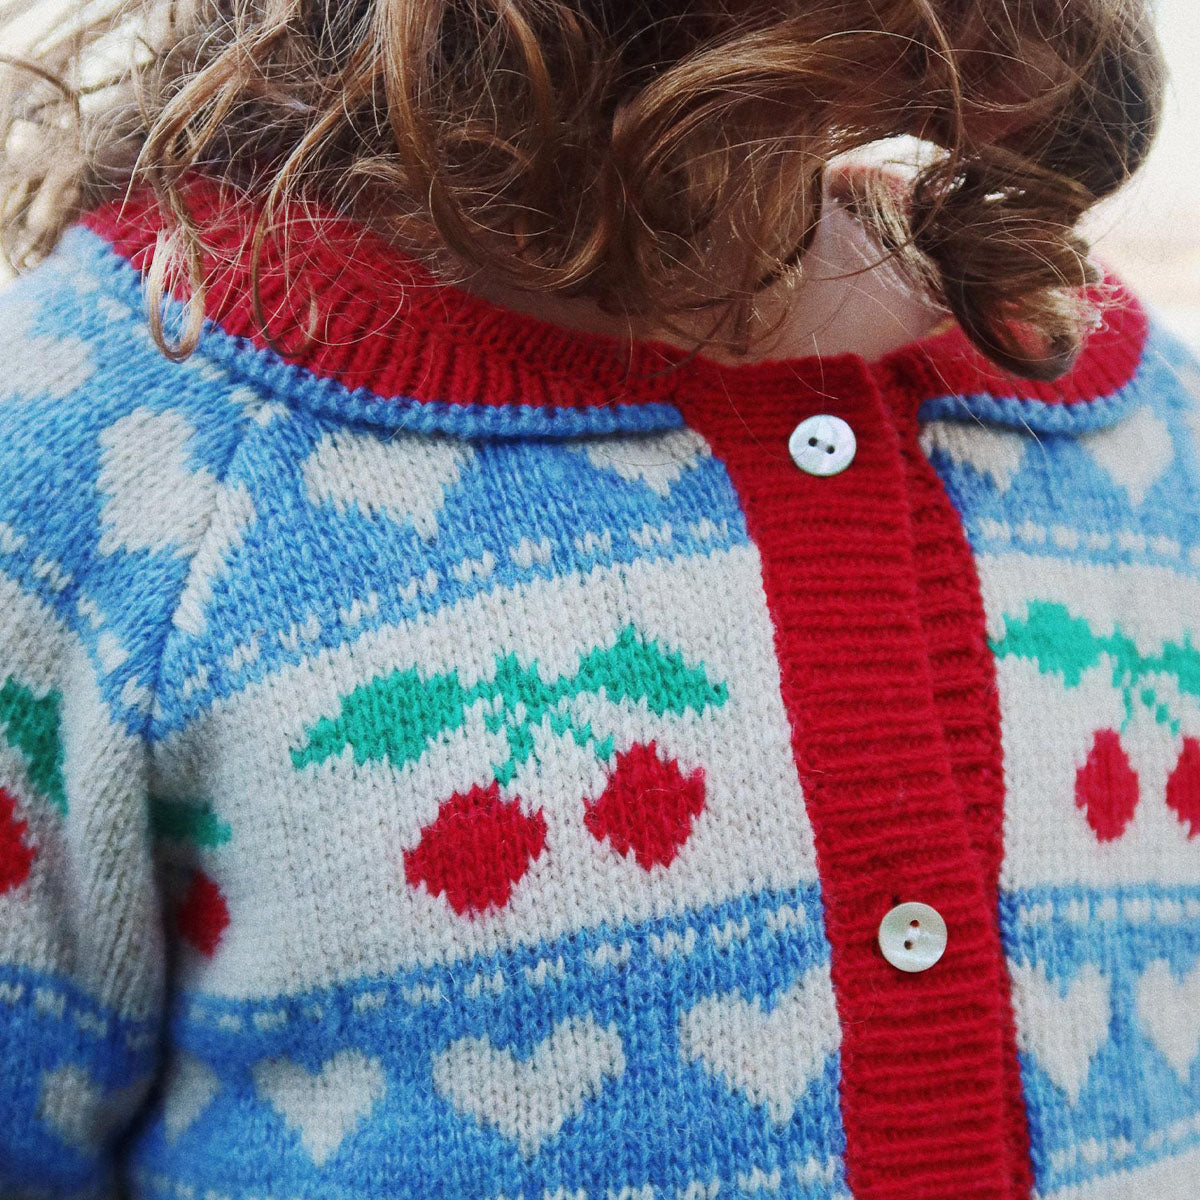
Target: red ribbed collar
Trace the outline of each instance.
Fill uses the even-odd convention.
[[[1104,326],[1093,335],[1073,371],[1053,384],[1032,383],[1004,373],[984,359],[957,328],[907,345],[873,363],[852,355],[792,359],[731,366],[656,342],[629,346],[612,338],[564,329],[495,305],[433,278],[421,265],[357,223],[307,209],[292,212],[286,248],[276,240],[264,256],[260,287],[269,329],[282,331],[278,343],[266,337],[252,308],[247,246],[256,206],[215,184],[197,183],[188,193],[192,210],[215,254],[205,267],[211,276],[206,315],[230,335],[244,338],[319,376],[371,394],[382,404],[395,399],[475,406],[515,405],[578,410],[601,406],[655,403],[685,408],[707,396],[749,403],[766,395],[837,392],[843,387],[860,387],[868,375],[898,407],[914,411],[927,401],[954,396],[1030,402],[1032,406],[1076,406],[1114,395],[1135,376],[1147,334],[1146,314],[1130,296],[1108,310]],[[143,195],[93,211],[83,222],[137,268],[144,271],[164,222],[150,197]],[[286,330],[313,329],[307,344]]]

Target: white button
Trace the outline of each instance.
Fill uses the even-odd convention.
[[[832,476],[844,471],[854,459],[856,451],[856,439],[852,428],[841,418],[830,415],[817,415],[807,419],[796,428],[789,439],[789,451],[796,464],[807,473],[817,476]]]
[[[946,923],[938,911],[926,904],[911,902],[898,905],[886,914],[879,927],[878,942],[884,957],[891,965],[904,972],[917,973],[927,970],[940,960],[947,946],[948,934]]]

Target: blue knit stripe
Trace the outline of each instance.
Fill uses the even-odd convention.
[[[976,556],[1001,557],[1018,553],[1083,563],[1167,567],[1184,577],[1200,575],[1200,497],[1195,482],[1200,472],[1200,445],[1194,433],[1196,402],[1184,380],[1193,359],[1172,337],[1156,330],[1136,379],[1116,396],[1087,406],[1097,412],[1094,429],[1082,411],[1063,427],[1058,407],[1033,412],[1010,400],[1002,411],[974,404],[975,412],[1021,428],[1011,430],[985,426],[937,428],[942,416],[958,418],[968,411],[952,398],[926,406],[925,442],[929,456],[961,518]]]
[[[1001,896],[1001,922],[1006,951],[1018,980],[1017,1000],[1020,1018],[1022,968],[1033,968],[1039,991],[1044,979],[1050,1007],[1059,1006],[1062,1023],[1075,1025],[1080,1057],[1088,1053],[1089,1021],[1109,1019],[1098,1027],[1090,1061],[1062,1059],[1063,1029],[1051,1031],[1056,1058],[1048,1064],[1039,1059],[1036,1031],[1024,1030],[1021,1059],[1038,1190],[1045,1196],[1063,1187],[1143,1167],[1200,1147],[1200,1057],[1183,1078],[1154,1039],[1151,1007],[1165,1001],[1161,987],[1184,989],[1200,968],[1200,887],[1143,885],[1109,888],[1050,886],[1023,889]],[[1073,1080],[1064,1073],[1064,1062],[1081,1070]],[[1042,1025],[1054,1019],[1041,1007]]]
[[[686,1052],[681,1031],[687,1011],[717,994],[759,1006],[768,1015],[795,981],[829,969],[818,890],[812,886],[738,899],[721,905],[640,923],[615,923],[517,951],[481,957],[462,965],[430,966],[294,996],[246,1002],[183,994],[172,1022],[172,1042],[213,1073],[215,1098],[184,1132],[172,1138],[161,1121],[144,1130],[134,1151],[135,1167],[150,1182],[162,1178],[240,1199],[256,1193],[226,1153],[231,1141],[257,1143],[256,1178],[269,1179],[280,1196],[319,1194],[339,1200],[359,1200],[370,1164],[387,1162],[389,1194],[396,1200],[547,1193],[676,1198],[694,1183],[719,1186],[719,1196],[753,1194],[774,1174],[780,1196],[825,1200],[845,1194],[838,1094],[840,1070],[836,1052],[818,1065],[789,1113],[760,1102]],[[522,1144],[484,1115],[460,1111],[445,1095],[434,1065],[447,1048],[481,1038],[519,1063],[531,1063],[548,1037],[571,1022],[583,1022],[619,1044],[622,1062],[586,1101],[533,1143]],[[263,1063],[296,1063],[314,1077],[324,1070],[378,1070],[377,1100],[327,1157],[309,1141],[263,1098]]]
[[[98,1177],[103,1167],[94,1148],[75,1138],[69,1113],[72,1106],[82,1109],[89,1104],[88,1090],[104,1098],[148,1082],[155,1063],[159,1031],[157,1022],[131,1019],[95,1002],[64,975],[0,964],[0,1063],[4,1064],[0,1119],[4,1126],[4,1152],[0,1157],[0,1196],[35,1195],[107,1196],[112,1182]],[[67,1080],[65,1117],[51,1099],[55,1078]]]

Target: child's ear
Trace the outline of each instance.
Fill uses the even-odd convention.
[[[825,188],[827,197],[854,213],[870,196],[881,191],[896,203],[903,204],[910,191],[910,179],[900,168],[886,164],[857,161],[838,163],[830,166],[825,173]]]

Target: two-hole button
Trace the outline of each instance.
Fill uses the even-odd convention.
[[[844,471],[854,459],[857,448],[856,437],[850,425],[842,419],[833,415],[821,414],[806,419],[793,432],[789,440],[789,451],[796,465],[806,473],[816,476],[832,476]]]
[[[909,902],[895,906],[883,917],[878,932],[878,943],[883,956],[894,967],[909,974],[927,971],[941,959],[947,947],[948,933],[946,922],[937,910],[923,903]]]

